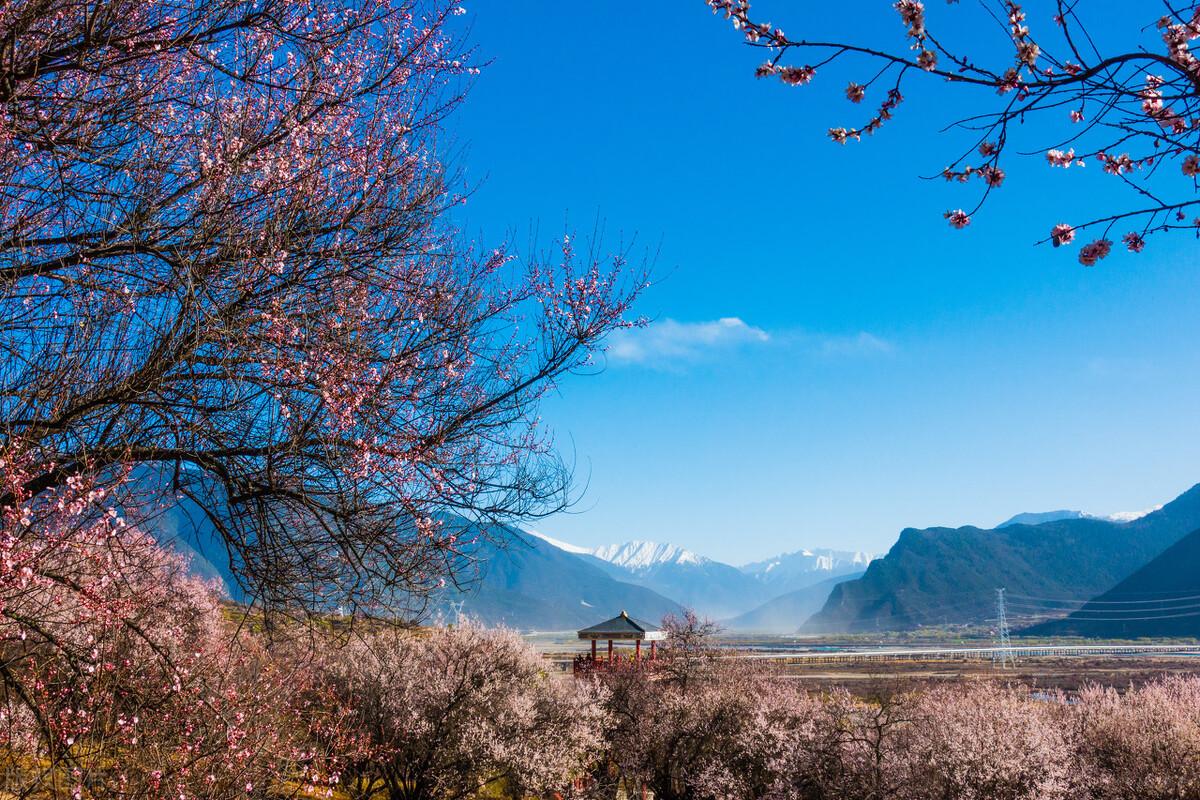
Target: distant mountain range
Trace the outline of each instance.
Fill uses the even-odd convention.
[[[1021,635],[1042,636],[1070,635],[1107,638],[1182,637],[1200,638],[1200,529],[1182,538],[1135,572],[1063,619],[1044,622],[1021,631]],[[1060,599],[1053,598],[1037,598],[1041,606],[1051,608],[1062,605]]]
[[[471,555],[479,570],[463,591],[448,591],[436,600],[433,610],[448,614],[461,610],[480,621],[528,630],[570,630],[625,610],[639,618],[656,620],[685,606],[722,622],[729,630],[768,633],[819,633],[903,630],[929,625],[989,625],[993,619],[995,588],[1007,588],[1013,628],[1057,610],[1063,617],[1020,630],[1029,635],[1077,635],[1127,638],[1141,636],[1200,636],[1200,600],[1183,601],[1200,596],[1200,489],[1200,485],[1153,511],[1101,517],[1071,510],[1018,514],[990,531],[974,527],[906,529],[884,558],[848,551],[806,548],[736,568],[675,545],[638,540],[595,548],[580,547],[539,534],[508,528],[493,529]],[[225,548],[201,510],[183,499],[145,523],[160,540],[189,557],[196,572],[209,579],[235,600],[246,600],[234,579]]]
[[[461,612],[488,624],[503,624],[523,630],[567,630],[580,627],[625,610],[637,618],[657,620],[686,606],[719,620],[756,608],[790,585],[785,581],[762,581],[756,570],[745,571],[699,555],[675,545],[635,541],[588,550],[541,534],[501,527],[491,530],[468,555],[469,564],[463,590],[448,589],[433,601],[429,613],[447,616]],[[162,543],[181,552],[191,563],[193,571],[216,584],[223,593],[238,601],[248,600],[235,579],[224,546],[201,509],[183,497],[148,519],[147,526]],[[815,577],[803,578],[805,569],[796,570],[796,585],[819,580],[842,568],[840,558],[817,558],[806,570]],[[811,611],[799,611],[790,628],[795,629]]]
[[[700,555],[675,544],[638,540],[586,549],[535,533],[545,541],[595,564],[617,580],[644,586],[714,619],[725,619],[742,615],[775,598],[814,585],[832,577],[863,570],[871,558],[866,554],[825,549],[795,551],[738,568]],[[794,630],[812,611],[793,619],[790,630]]]
[[[988,623],[993,617],[994,589],[1004,587],[1011,593],[1039,597],[1092,598],[1116,585],[1200,525],[1200,489],[1198,485],[1159,509],[1126,523],[1086,516],[1061,518],[1035,525],[1016,522],[989,531],[973,527],[956,528],[906,529],[885,557],[872,562],[861,578],[834,586],[824,607],[803,625],[802,632],[817,633],[912,629],[924,625]]]
[[[707,616],[721,618],[741,613],[769,599],[763,587],[752,577],[731,566],[696,554],[675,545],[636,540],[627,543],[598,547],[591,551],[590,558],[613,578],[647,587]]]
[[[874,557],[867,553],[818,548],[801,550],[780,555],[773,558],[744,565],[739,569],[754,577],[776,595],[784,594],[816,584],[826,582],[832,577],[862,572]]]

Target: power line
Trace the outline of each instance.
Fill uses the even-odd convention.
[[[1133,622],[1152,621],[1158,619],[1180,619],[1186,616],[1200,616],[1200,612],[1189,612],[1185,614],[1164,614],[1161,616],[1076,616],[1073,621],[1080,622]],[[1065,616],[1057,619],[1070,619],[1069,616]]]
[[[1122,608],[1087,608],[1092,604],[1086,603],[1074,610],[1066,608],[1044,607],[1017,602],[1011,605],[1021,608],[1034,609],[1040,611],[1058,611],[1076,614],[1102,613],[1119,614],[1140,614],[1173,611],[1182,611],[1192,609],[1200,609],[1200,603],[1175,604],[1152,607]]]
[[[1020,601],[1027,601],[1041,603],[1059,603],[1063,604],[1082,603],[1112,605],[1144,605],[1158,603],[1171,603],[1200,600],[1200,595],[1163,596],[1157,599],[1137,600],[1107,600],[1089,599],[1085,600],[1060,598],[1046,598],[1015,594],[1010,594],[1010,598]]]

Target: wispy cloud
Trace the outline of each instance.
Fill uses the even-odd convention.
[[[618,331],[609,338],[607,355],[610,363],[621,365],[641,365],[656,368],[674,369],[690,363],[730,356],[747,348],[774,344],[797,356],[822,359],[853,359],[892,354],[896,348],[892,342],[866,331],[849,334],[829,334],[789,330],[773,333],[747,323],[738,317],[725,317],[716,320],[695,322],[682,322],[672,319],[657,321],[643,328]]]
[[[696,361],[714,352],[733,350],[744,346],[767,343],[772,338],[765,330],[749,325],[738,317],[725,317],[713,321],[693,322],[681,322],[671,319],[654,322],[643,328],[618,331],[610,337],[608,344],[608,357],[611,362],[632,364],[663,365]]]
[[[823,356],[830,357],[856,357],[891,354],[895,349],[894,343],[865,331],[849,335],[819,335],[814,337],[814,342],[818,353]]]

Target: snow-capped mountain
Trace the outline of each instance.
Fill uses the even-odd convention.
[[[800,550],[740,566],[742,573],[749,575],[768,588],[772,594],[778,595],[804,588],[837,576],[863,571],[875,556],[864,552],[835,550],[823,548]]]
[[[635,540],[620,544],[613,544],[597,547],[590,551],[592,555],[602,560],[635,572],[648,570],[661,564],[682,564],[701,565],[711,561],[677,545],[648,541]]]
[[[1044,512],[1025,512],[1014,516],[996,526],[997,529],[1017,524],[1034,525],[1070,519],[1092,519],[1120,523],[1132,522],[1141,518],[1162,508],[1162,504],[1141,511],[1123,512],[1116,512],[1105,515],[1100,515],[1074,510],[1060,510]]]
[[[1141,511],[1123,512],[1116,512],[1099,518],[1121,523],[1134,521],[1146,516],[1149,514],[1159,510],[1163,507],[1163,503]]]
[[[816,584],[834,577],[863,571],[871,559],[870,554],[826,549],[802,550],[738,568],[706,557],[674,544],[637,540],[591,548],[586,548],[560,541],[535,531],[526,531],[531,535],[596,565],[618,580],[639,584],[712,618],[723,619],[744,613],[777,596]]]
[[[649,588],[705,615],[717,618],[724,618],[749,610],[764,601],[763,589],[733,567],[697,554],[677,545],[649,541],[636,540],[591,549],[590,557],[613,577]]]

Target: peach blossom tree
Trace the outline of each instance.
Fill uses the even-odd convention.
[[[263,795],[285,775],[305,779],[303,741],[290,735],[298,726],[279,711],[289,706],[287,666],[273,662],[254,638],[234,630],[213,588],[188,575],[186,565],[147,536],[120,526],[121,518],[106,515],[93,525],[45,533],[34,546],[6,554],[16,560],[0,579],[0,668],[4,690],[0,700],[0,755],[5,790],[15,796],[166,798],[190,797],[229,798]]]
[[[1111,687],[1090,687],[1081,692],[1076,709],[1080,720],[1078,769],[1086,778],[1087,796],[1099,800],[1133,797],[1160,799],[1200,796],[1200,678],[1175,676],[1121,692]]]
[[[587,364],[607,333],[620,325],[642,278],[597,253],[578,253],[568,236],[553,257],[471,245],[452,226],[448,211],[464,200],[465,186],[445,163],[442,125],[477,70],[452,21],[460,8],[437,0],[115,0],[17,0],[0,6],[0,435],[1,509],[22,509],[74,481],[115,496],[127,519],[181,495],[198,504],[224,544],[232,569],[248,595],[267,606],[358,607],[384,601],[418,603],[462,566],[464,536],[446,513],[487,520],[543,513],[565,503],[569,476],[537,421],[538,399],[562,375]],[[134,500],[126,477],[135,466],[139,489],[150,496]]]
[[[602,692],[593,685],[550,674],[542,657],[510,630],[489,630],[472,624],[413,631],[389,627],[325,647],[317,661],[310,721],[312,734],[339,777],[339,787],[355,798],[371,798],[381,791],[394,800],[449,800],[473,797],[482,790],[505,792],[514,797],[570,792],[600,747],[606,724]]]

